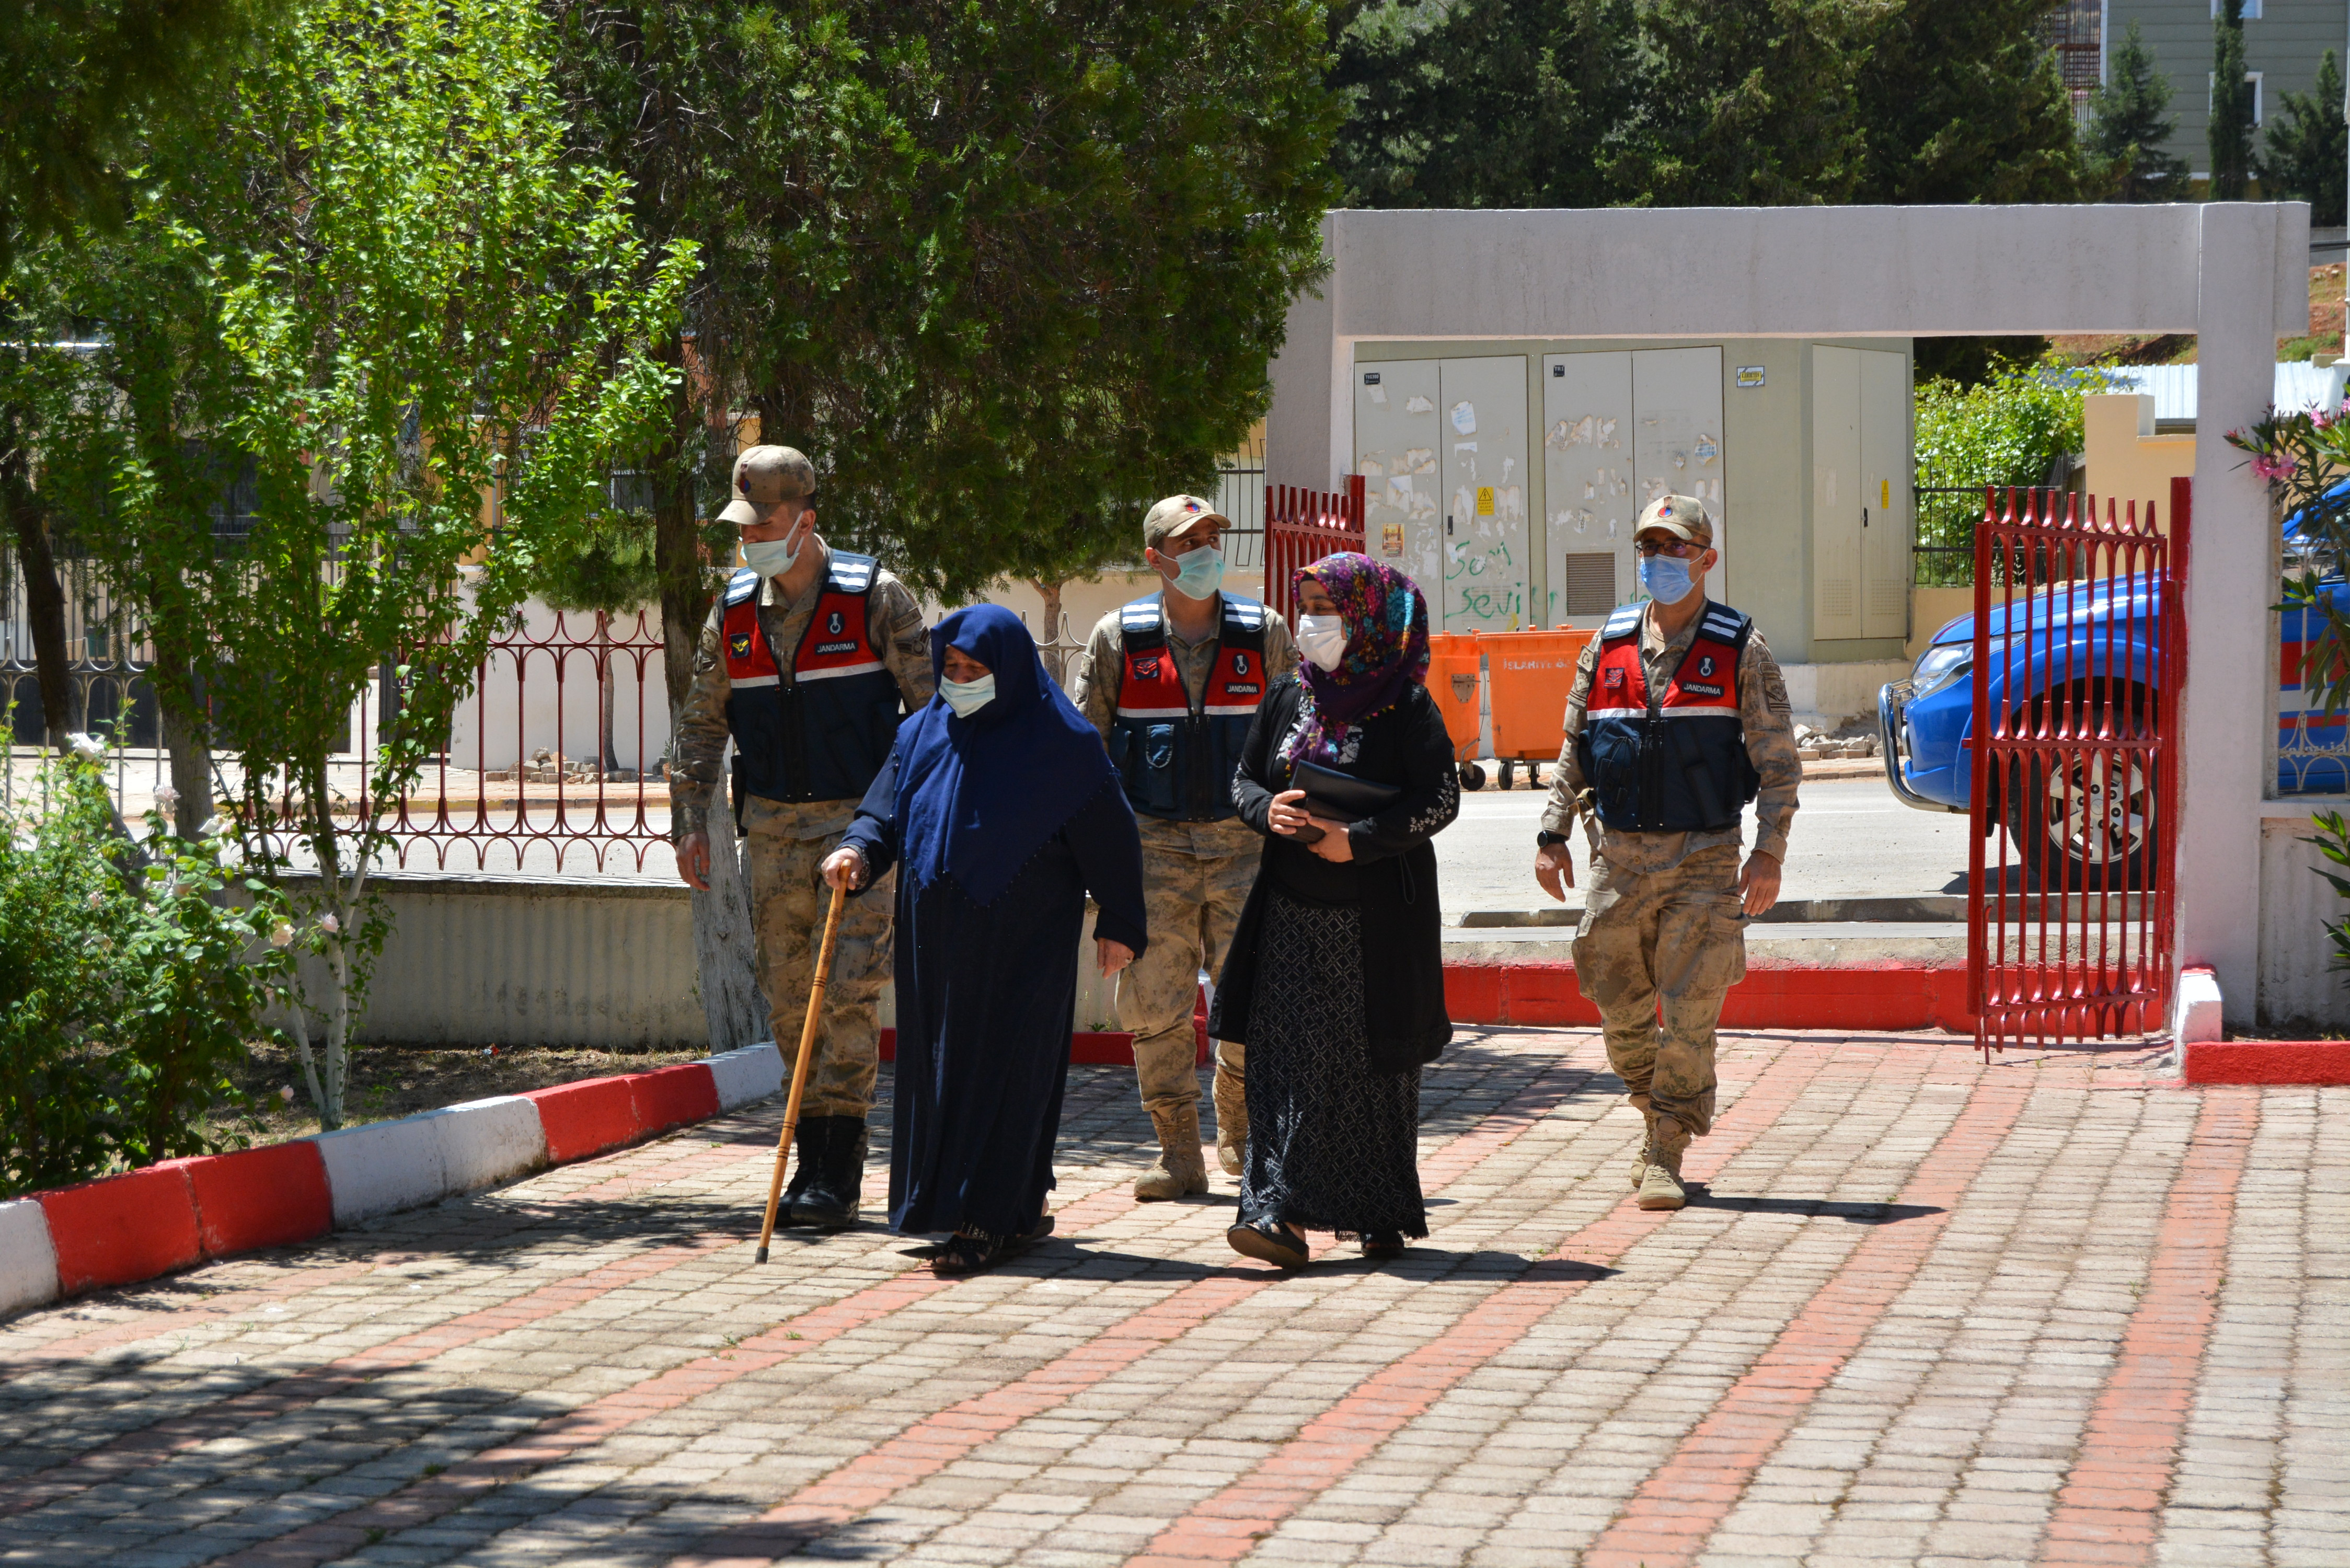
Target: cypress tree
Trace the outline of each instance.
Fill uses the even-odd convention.
[[[2241,21],[2241,0],[2227,0],[2216,23],[2208,141],[2210,160],[2210,198],[2218,202],[2245,199],[2249,183],[2254,176],[2252,87],[2246,78]]]
[[[2151,53],[2144,45],[2139,24],[2133,20],[2110,59],[2107,80],[2091,99],[2094,118],[2087,150],[2114,198],[2129,202],[2167,202],[2186,199],[2189,171],[2185,161],[2164,150],[2177,130],[2176,117],[2168,113],[2173,90],[2168,78],[2156,68]]]
[[[2342,226],[2345,214],[2345,158],[2350,158],[2350,125],[2345,125],[2344,78],[2334,52],[2329,49],[2323,55],[2313,92],[2282,94],[2282,113],[2268,129],[2264,186],[2273,185],[2276,196],[2310,202],[2314,225]]]

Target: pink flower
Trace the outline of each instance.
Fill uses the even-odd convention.
[[[2294,471],[2293,465],[2289,460],[2274,455],[2262,453],[2252,456],[2251,466],[2254,473],[2262,480],[2276,481],[2289,478]]]

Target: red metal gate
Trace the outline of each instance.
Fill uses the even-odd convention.
[[[1970,989],[1980,1047],[2115,1036],[2159,1029],[2171,978],[2177,780],[2172,746],[2186,655],[2180,592],[2191,507],[2188,480],[2173,482],[2168,529],[2158,530],[2154,503],[2125,504],[2052,491],[1989,492],[1976,542],[1970,815]]]
[[[1334,552],[1365,549],[1365,481],[1361,475],[1348,476],[1344,492],[1320,493],[1287,485],[1268,485],[1266,494],[1265,602],[1285,619],[1294,619],[1292,579],[1295,570]]]

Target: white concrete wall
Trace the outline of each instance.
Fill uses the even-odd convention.
[[[2350,905],[2317,872],[2320,867],[2338,871],[2306,839],[2313,832],[2307,813],[2313,810],[2350,810],[2350,802],[2340,798],[2273,804],[2268,815],[2261,824],[2258,1020],[2266,1026],[2350,1027],[2350,975],[2329,968],[2334,949],[2324,923],[2350,917]]]

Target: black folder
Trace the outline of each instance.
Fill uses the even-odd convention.
[[[1363,820],[1395,804],[1402,793],[1399,787],[1364,780],[1305,760],[1295,763],[1291,786],[1306,791],[1306,808],[1317,817],[1342,824]]]

